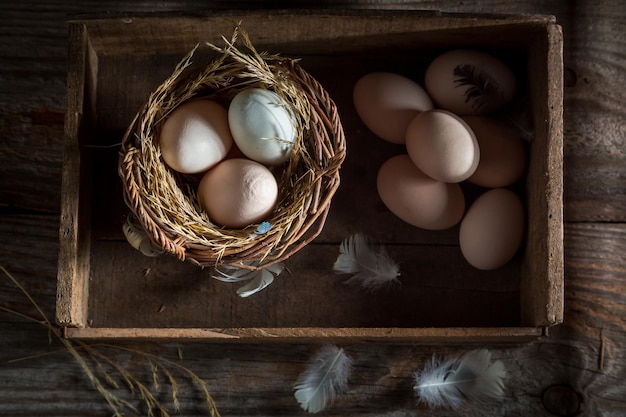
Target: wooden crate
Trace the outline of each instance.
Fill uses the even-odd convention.
[[[220,341],[389,340],[425,343],[527,341],[544,335],[547,328],[562,321],[563,301],[562,192],[562,32],[552,16],[481,16],[409,11],[287,11],[219,11],[191,15],[85,16],[69,19],[69,67],[58,286],[57,320],[70,338],[182,338]],[[128,211],[122,200],[121,182],[117,176],[117,159],[122,135],[148,94],[170,74],[175,64],[195,45],[206,41],[220,45],[220,36],[230,36],[233,22],[241,21],[258,49],[301,58],[302,67],[315,76],[337,102],[347,138],[348,156],[341,172],[342,182],[323,232],[315,241],[288,260],[287,270],[267,289],[245,300],[235,295],[237,286],[210,279],[209,272],[167,256],[148,258],[131,248],[120,231]],[[456,47],[476,47],[494,52],[514,68],[531,112],[534,134],[530,147],[529,171],[520,188],[526,202],[528,227],[524,247],[513,261],[497,271],[477,271],[463,260],[458,245],[458,226],[440,233],[407,226],[384,208],[375,191],[376,170],[386,158],[404,151],[373,136],[357,117],[351,101],[353,83],[365,73],[377,70],[398,72],[420,81],[428,62],[439,52]],[[374,293],[362,292],[344,284],[346,278],[331,271],[341,240],[355,232],[368,232],[385,243],[391,255],[401,263],[401,285]]]

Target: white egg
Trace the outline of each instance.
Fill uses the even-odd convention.
[[[297,136],[297,131],[295,125],[295,117],[290,105],[281,97],[272,91],[260,88],[249,88],[238,93],[231,102],[228,112],[229,125],[235,142],[239,148],[248,158],[267,165],[276,165],[286,161],[291,155]]]
[[[164,122],[159,135],[159,143],[163,159],[170,168],[182,173],[192,174],[206,171],[223,159],[232,147],[233,139],[229,130],[226,109],[218,103],[205,99],[191,101],[181,105],[174,110]]]

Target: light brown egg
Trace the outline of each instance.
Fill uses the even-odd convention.
[[[475,200],[468,210],[460,225],[459,234],[460,248],[465,259],[475,268],[483,270],[494,270],[504,265],[511,260],[519,249],[524,236],[525,218],[523,205],[519,197],[512,191],[502,188],[487,191]]]
[[[477,169],[467,181],[480,186],[494,188],[504,187],[512,184],[522,177],[526,169],[526,143],[521,134],[515,127],[502,120],[486,116],[464,116],[463,120],[470,126],[476,137],[480,150],[480,159]]]
[[[206,171],[223,159],[232,147],[233,139],[229,129],[227,110],[217,102],[202,99],[188,102],[177,107],[167,118],[163,124],[159,136],[159,145],[164,162],[171,168],[182,173],[192,174]]]
[[[405,133],[410,122],[417,114],[433,108],[432,101],[426,92],[419,84],[408,78],[398,74],[386,72],[374,72],[366,75],[359,79],[353,88],[353,99],[356,111],[363,122],[372,132],[382,139],[394,143],[401,144],[405,143]]]
[[[198,195],[201,206],[206,212],[213,223],[230,228],[241,228],[265,220],[272,212],[276,204],[278,196],[278,186],[275,178],[269,169],[257,162],[242,158],[226,159],[206,173],[199,184]]]
[[[409,156],[416,166],[427,175],[439,181],[453,183],[458,183],[470,177],[477,168],[480,157],[480,151],[474,133],[461,118],[449,112],[442,110],[430,110],[422,113],[415,117],[408,127],[406,145]]]
[[[465,201],[463,193],[459,185],[440,182],[429,177],[419,170],[413,163],[408,155],[398,155],[387,160],[380,168],[377,178],[377,187],[380,198],[391,212],[404,221],[414,226],[430,230],[442,230],[452,227],[460,221],[465,209]]]
[[[425,87],[436,106],[460,115],[487,114],[497,111],[509,103],[514,95],[516,88],[516,79],[511,69],[500,59],[490,54],[480,51],[469,49],[456,49],[441,54],[432,61],[425,74]]]

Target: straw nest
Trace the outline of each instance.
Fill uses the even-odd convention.
[[[155,90],[137,114],[123,138],[119,163],[119,174],[122,180],[125,202],[154,245],[178,257],[201,266],[229,265],[251,269],[261,268],[284,260],[312,241],[321,231],[327,216],[332,198],[340,183],[339,169],[345,157],[345,138],[336,106],[322,86],[293,59],[257,52],[247,35],[240,27],[236,27],[230,40],[223,37],[224,47],[207,44],[218,55],[205,66],[193,69],[192,58],[198,46],[179,63],[170,77]],[[290,159],[274,171],[279,185],[279,199],[275,210],[267,221],[271,227],[266,231],[254,224],[242,229],[226,229],[214,224],[200,207],[197,194],[198,176],[179,174],[168,168],[162,160],[158,142],[160,128],[167,117],[176,107],[189,100],[201,97],[213,99],[225,105],[241,90],[250,87],[262,87],[274,91],[290,103],[297,117],[298,138]]]

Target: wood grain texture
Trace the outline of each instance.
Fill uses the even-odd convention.
[[[385,2],[383,6],[464,12],[553,13],[565,31],[565,108],[565,324],[552,329],[549,337],[528,345],[493,348],[494,356],[504,361],[510,376],[504,401],[480,409],[479,416],[552,416],[542,404],[542,395],[548,386],[566,386],[580,397],[580,416],[620,417],[626,414],[626,313],[625,248],[626,187],[624,83],[625,77],[626,16],[622,1],[469,1]],[[66,92],[66,13],[199,9],[208,7],[205,1],[122,2],[113,0],[69,1],[26,0],[0,3],[0,208],[0,264],[8,268],[27,288],[50,316],[54,314],[57,267],[61,163]],[[309,344],[267,345],[236,344],[220,345],[137,342],[125,346],[179,360],[178,347],[182,350],[183,363],[207,381],[222,415],[305,415],[293,398],[292,384],[318,346]],[[0,416],[111,416],[110,410],[69,355],[61,353],[10,364],[9,359],[55,351],[61,346],[49,343],[46,329],[0,311]],[[348,393],[337,400],[324,414],[330,416],[367,416],[450,415],[444,411],[427,412],[412,395],[412,375],[433,353],[460,354],[474,346],[424,346],[400,344],[356,343],[343,346],[355,360],[355,371]],[[36,314],[19,292],[3,276],[0,282],[0,305],[31,314]],[[196,416],[207,415],[196,387],[180,386],[181,415]],[[150,367],[136,354],[115,350],[105,351],[121,364],[150,381]],[[118,393],[140,409],[127,415],[146,415],[138,398],[121,389]],[[315,4],[352,7],[356,1],[325,2]],[[360,7],[381,7],[381,1],[362,1]],[[274,6],[294,5],[286,2],[272,2]],[[230,2],[217,2],[223,8]],[[299,3],[313,7],[313,2]],[[245,6],[259,6],[250,1]]]
[[[565,324],[552,329],[550,337],[522,346],[505,346],[477,345],[492,348],[495,358],[505,361],[509,376],[505,401],[483,408],[482,416],[550,415],[543,407],[540,396],[551,385],[567,384],[582,397],[582,416],[619,416],[626,412],[622,382],[626,376],[624,306],[626,302],[625,246],[626,226],[619,224],[570,224],[566,226],[567,276]],[[305,415],[294,402],[292,384],[320,344],[230,344],[127,342],[109,341],[113,344],[162,356],[184,364],[208,381],[210,390],[223,415]],[[1,343],[0,414],[14,416],[48,415],[52,416],[83,415],[110,416],[107,407],[69,355],[61,353],[16,363],[6,363],[10,359],[60,350],[58,343],[49,346],[45,328],[3,313],[0,317]],[[348,393],[337,400],[325,415],[405,416],[427,411],[413,398],[411,376],[435,353],[456,355],[476,347],[472,345],[443,346],[388,343],[346,343],[342,345],[355,360],[355,372]],[[0,224],[0,260],[32,294],[49,316],[53,314],[57,218],[53,216],[12,215],[2,217]],[[149,383],[151,379],[150,366],[140,355],[114,349],[104,349],[105,353]],[[35,313],[18,291],[4,277],[0,282],[0,304],[31,314]],[[181,388],[180,399],[186,415],[207,415],[200,403],[197,390],[189,386]],[[25,229],[34,231],[16,244],[8,238]],[[141,408],[140,400],[121,389],[117,393]],[[442,411],[431,413],[435,416],[449,415]],[[166,398],[168,391],[164,387],[160,392]],[[179,359],[179,347],[183,358]]]

